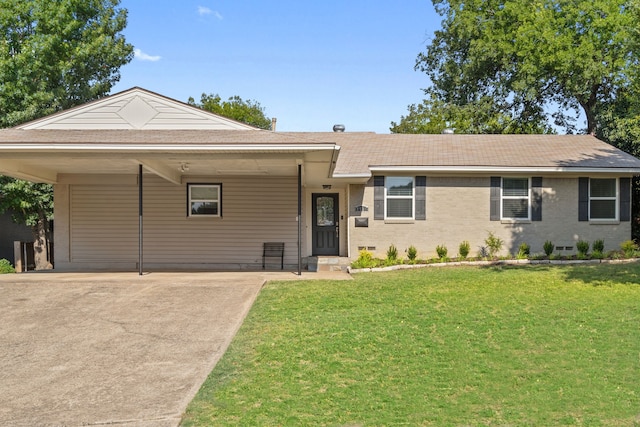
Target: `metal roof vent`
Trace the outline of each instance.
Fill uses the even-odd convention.
[[[333,131],[336,132],[344,132],[345,130],[345,125],[341,124],[335,124],[333,127]]]

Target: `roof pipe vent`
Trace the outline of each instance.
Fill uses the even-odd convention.
[[[333,131],[336,132],[344,132],[345,130],[345,125],[341,124],[337,124],[333,126]]]

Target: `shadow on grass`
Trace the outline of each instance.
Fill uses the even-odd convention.
[[[636,263],[630,263],[628,264],[606,264],[584,265],[579,266],[571,265],[561,266],[564,275],[567,281],[578,281],[595,286],[610,286],[613,284],[640,285],[640,264]]]
[[[497,273],[525,268],[540,271],[560,270],[566,281],[577,281],[595,286],[610,286],[614,283],[632,285],[640,285],[640,263],[635,262],[624,264],[607,264],[577,265],[573,264],[563,265],[558,265],[544,264],[532,266],[504,265],[488,265],[479,268]]]

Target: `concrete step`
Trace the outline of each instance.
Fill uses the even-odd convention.
[[[347,267],[349,266],[350,262],[349,258],[344,257],[332,256],[320,256],[316,257],[310,257],[308,267],[309,265],[309,271],[347,271]]]

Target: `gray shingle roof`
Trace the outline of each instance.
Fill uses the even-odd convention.
[[[427,135],[315,132],[275,132],[256,130],[213,131],[209,130],[33,130],[1,129],[0,134],[0,151],[3,145],[19,145],[46,144],[54,146],[60,144],[108,144],[112,145],[143,144],[256,144],[335,144],[341,147],[334,173],[338,175],[355,175],[370,173],[370,168],[399,167],[424,167],[460,169],[478,167],[507,168],[587,168],[640,169],[640,160],[588,135]]]
[[[426,167],[460,169],[475,167],[510,168],[640,168],[640,160],[592,136],[586,135],[404,135],[348,134],[337,135],[334,141],[342,147],[335,170],[335,175],[366,173],[370,167]]]

